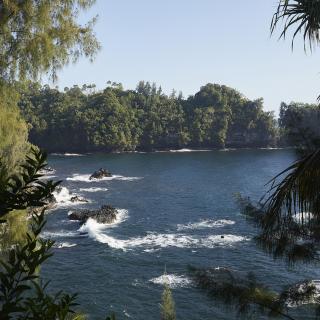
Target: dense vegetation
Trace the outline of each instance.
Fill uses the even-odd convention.
[[[46,86],[42,87],[36,83],[30,83],[21,89],[21,100],[19,104],[22,114],[30,126],[30,141],[50,152],[128,151],[189,147],[221,148],[228,147],[262,147],[273,146],[276,141],[276,123],[273,113],[263,111],[263,99],[251,101],[232,88],[215,84],[208,84],[202,87],[196,94],[184,99],[180,93],[177,97],[174,91],[170,96],[163,93],[160,86],[141,81],[135,90],[123,90],[122,85],[114,83],[101,91],[95,92],[93,85],[80,87],[65,88],[64,92]]]
[[[282,103],[280,109],[279,123],[281,130],[281,144],[295,146],[302,150],[306,150],[310,151],[314,150],[320,146],[320,109],[319,105],[313,104],[294,103],[288,104]]]

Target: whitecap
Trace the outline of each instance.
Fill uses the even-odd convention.
[[[61,242],[63,243],[55,243],[54,247],[58,249],[66,248],[70,248],[78,245],[74,243],[65,242]]]
[[[85,192],[97,192],[108,191],[108,189],[106,188],[102,188],[96,187],[98,188],[93,187],[91,188],[80,188],[80,191]]]
[[[127,177],[119,175],[113,175],[110,177],[104,177],[100,179],[94,179],[90,180],[90,174],[73,174],[73,176],[72,177],[68,177],[66,180],[72,181],[87,182],[95,182],[108,181],[115,180],[126,181],[130,181],[139,180],[143,178],[141,177]]]
[[[74,157],[78,157],[85,156],[85,154],[71,153],[51,153],[51,155],[58,156]]]
[[[155,284],[164,285],[166,284],[172,289],[180,287],[189,287],[192,283],[192,282],[189,278],[182,276],[174,274],[165,274],[158,277],[150,279],[149,281]]]
[[[168,234],[150,233],[143,237],[135,237],[127,239],[118,239],[106,233],[106,229],[110,227],[110,225],[100,224],[93,219],[89,219],[79,230],[81,232],[86,232],[88,236],[97,241],[106,244],[110,247],[116,249],[129,250],[136,247],[146,247],[146,250],[157,249],[170,247],[183,248],[212,248],[220,246],[228,247],[238,242],[246,241],[250,239],[241,236],[233,235],[219,235],[200,238],[188,235],[180,234]]]
[[[87,201],[71,201],[71,198],[79,195],[71,193],[67,187],[58,187],[53,193],[53,195],[56,201],[56,205],[59,207],[64,207],[68,206],[77,205],[90,202],[90,200],[84,199]]]
[[[55,175],[44,175],[40,177],[39,176],[39,180],[47,180],[57,178],[57,176]]]
[[[76,233],[78,232],[70,231],[61,230],[59,231],[44,231],[40,234],[46,239],[51,238],[49,239],[54,238],[66,237],[66,238],[70,237],[74,237],[80,234]]]
[[[191,149],[184,148],[180,149],[177,149],[169,150],[169,152],[177,153],[182,152],[180,153],[189,152],[209,152],[212,150],[206,149]]]
[[[235,223],[235,221],[223,219],[219,220],[215,220],[205,219],[207,220],[202,220],[198,222],[193,223],[189,223],[185,225],[181,224],[178,224],[177,226],[177,230],[179,231],[191,229],[191,230],[209,228],[214,228],[223,227],[229,225],[234,225]]]

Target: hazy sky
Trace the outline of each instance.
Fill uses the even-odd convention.
[[[278,111],[281,101],[315,102],[316,98],[320,92],[320,61],[319,56],[320,48],[311,54],[305,54],[300,37],[292,53],[290,39],[278,41],[276,36],[270,37],[269,25],[277,4],[277,0],[232,0],[228,1],[214,0],[97,0],[96,6],[80,18],[82,22],[97,14],[99,18],[95,29],[102,48],[93,64],[82,59],[75,65],[68,66],[60,72],[58,84],[61,89],[74,84],[95,83],[99,89],[105,87],[108,80],[120,82],[128,89],[134,89],[140,79],[158,83],[168,93],[174,88],[187,96],[198,91],[201,86],[209,82],[228,85],[235,88],[251,99],[262,97],[265,99],[265,109]]]

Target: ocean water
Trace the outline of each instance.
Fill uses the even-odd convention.
[[[49,165],[55,169],[54,178],[63,180],[63,188],[57,197],[59,202],[57,208],[47,214],[48,223],[42,236],[55,239],[54,256],[42,267],[42,277],[51,281],[49,289],[55,291],[62,289],[79,293],[78,301],[83,311],[92,319],[103,319],[108,314],[115,312],[118,319],[159,319],[159,306],[164,281],[170,283],[177,308],[177,318],[187,320],[236,319],[236,314],[219,303],[208,298],[205,293],[194,287],[188,273],[188,266],[203,267],[227,267],[242,271],[254,271],[259,279],[275,289],[306,278],[319,279],[319,272],[309,266],[300,265],[290,270],[280,261],[275,261],[256,247],[252,240],[256,230],[247,223],[241,215],[234,199],[234,194],[239,192],[258,200],[266,189],[265,183],[294,160],[294,152],[289,150],[238,150],[203,152],[182,151],[176,152],[81,155],[73,154],[62,155],[58,154],[49,156]],[[68,212],[78,208],[97,208],[104,204],[110,204],[118,209],[118,220],[110,226],[101,225],[90,219],[82,226],[68,220]],[[114,176],[100,181],[89,181],[90,174],[101,167],[110,170]],[[73,203],[68,200],[75,194],[88,199],[89,203]]]

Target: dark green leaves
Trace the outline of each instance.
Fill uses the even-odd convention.
[[[283,21],[283,28],[280,37],[285,38],[290,29],[293,29],[292,38],[292,47],[293,49],[294,40],[298,33],[302,33],[303,35],[304,43],[309,42],[310,48],[312,50],[312,44],[318,44],[320,39],[320,35],[319,31],[320,27],[320,0],[280,0],[277,10],[273,17],[271,25],[271,32],[273,33],[278,25]]]
[[[37,149],[32,149],[32,155],[28,156],[25,162],[21,167],[20,173],[7,177],[0,181],[0,217],[15,209],[24,209],[32,207],[43,207],[55,188],[60,182],[44,181],[38,180],[42,175],[38,172],[46,166],[46,154],[36,150]]]

